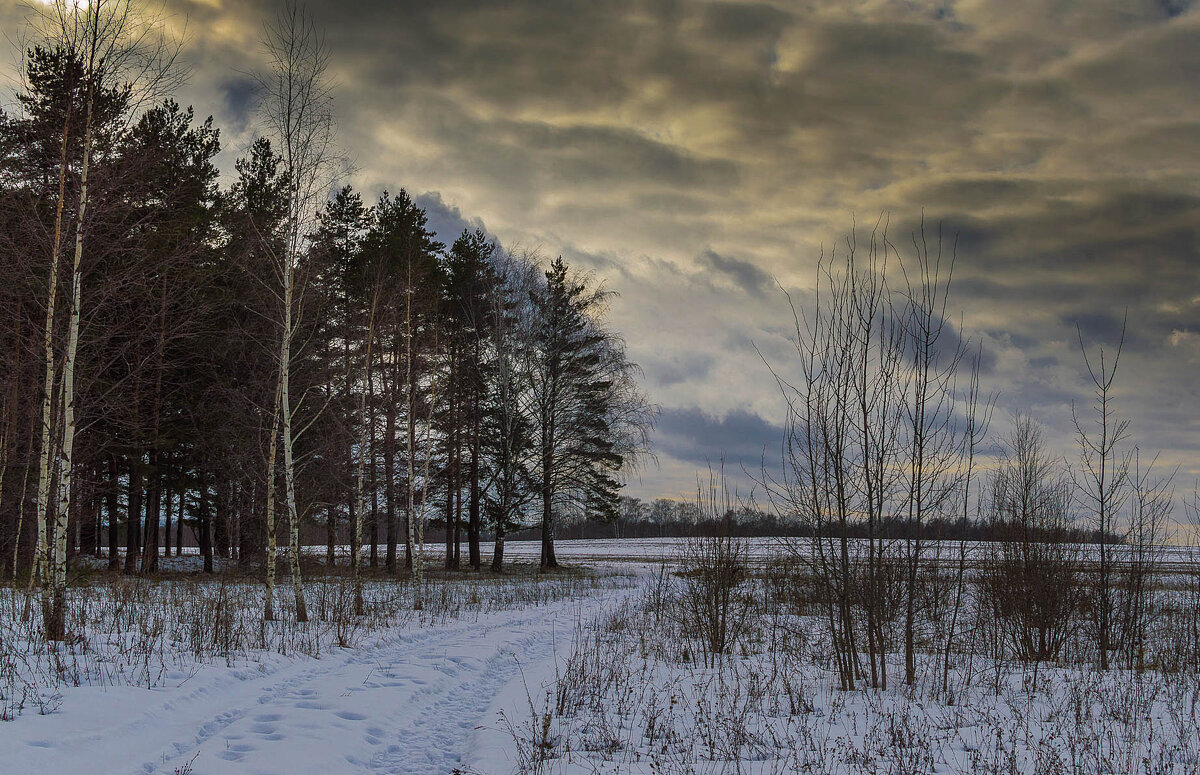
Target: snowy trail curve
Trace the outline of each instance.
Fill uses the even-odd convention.
[[[78,772],[172,775],[190,763],[194,775],[278,775],[282,773],[377,773],[391,775],[448,775],[456,768],[475,727],[496,723],[485,715],[493,698],[526,669],[544,664],[568,650],[577,621],[587,621],[628,591],[606,591],[586,600],[562,601],[542,607],[497,612],[469,621],[385,633],[375,642],[317,659],[284,660],[273,668],[208,666],[181,686],[152,690],[128,687],[68,689],[62,712],[46,716],[26,715],[0,727],[0,775]]]

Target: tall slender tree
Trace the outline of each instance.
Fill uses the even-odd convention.
[[[1122,451],[1121,446],[1129,434],[1129,422],[1118,417],[1113,396],[1113,390],[1124,346],[1125,328],[1124,323],[1115,350],[1107,351],[1102,347],[1095,356],[1089,356],[1080,330],[1076,332],[1093,391],[1091,422],[1072,405],[1072,413],[1080,455],[1079,490],[1085,512],[1098,541],[1098,554],[1095,573],[1093,617],[1100,670],[1108,670],[1113,645],[1114,575],[1110,546],[1115,534],[1116,517],[1126,502],[1132,451]]]
[[[307,236],[311,233],[334,166],[332,95],[327,75],[329,60],[325,39],[304,7],[291,0],[264,29],[263,43],[271,68],[258,79],[263,92],[262,115],[271,136],[275,139],[289,186],[282,249],[275,259],[280,299],[278,372],[280,421],[286,506],[289,520],[289,558],[297,621],[308,621],[300,570],[300,515],[296,494],[294,446],[297,434],[291,385],[291,368],[296,349],[297,309],[304,292],[296,283],[297,268]]]

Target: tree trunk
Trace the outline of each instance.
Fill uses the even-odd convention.
[[[541,548],[541,568],[545,569],[557,567],[554,545],[554,531],[552,502],[553,502],[551,455],[543,451],[542,470],[543,480],[541,488],[542,503]]]
[[[469,564],[472,569],[479,570],[482,564],[480,546],[480,502],[481,498],[480,485],[480,426],[479,415],[481,410],[477,393],[472,408],[472,422],[469,470],[469,481],[470,491],[468,537]]]
[[[503,558],[504,552],[505,534],[502,526],[498,525],[495,534],[493,556],[491,564],[491,570],[496,573],[503,573]]]
[[[231,554],[231,542],[230,525],[227,505],[221,496],[223,489],[219,476],[213,488],[216,502],[213,517],[211,521],[211,526],[214,542],[215,555],[227,560]]]
[[[296,608],[296,618],[298,622],[307,622],[308,618],[302,586],[300,562],[299,517],[296,500],[294,468],[292,414],[290,403],[290,371],[291,341],[293,330],[292,314],[293,294],[293,269],[290,255],[285,258],[287,264],[284,268],[284,321],[280,361],[280,407],[284,463],[285,496],[289,521],[289,562]]]
[[[553,499],[554,495],[553,484],[553,458],[555,438],[555,427],[552,402],[556,391],[551,386],[548,390],[550,397],[544,400],[551,406],[547,409],[543,409],[541,461],[542,474],[541,491],[542,506],[541,555],[540,565],[542,569],[558,567],[554,549]],[[553,377],[549,382],[553,383]]]
[[[462,509],[461,456],[461,430],[459,425],[461,406],[456,402],[454,408],[454,422],[453,435],[454,439],[452,475],[454,503],[453,538],[453,558],[452,563],[453,569],[457,570],[461,569],[461,543]]]
[[[366,421],[366,412],[368,395],[372,380],[372,350],[374,338],[374,324],[378,298],[378,290],[373,295],[367,331],[367,342],[364,367],[364,389],[360,397],[359,408],[360,432],[358,442],[358,458],[356,464],[356,484],[355,497],[350,510],[353,526],[350,558],[354,596],[354,615],[362,615],[365,611],[361,567],[361,550],[363,535],[363,514],[365,507],[365,460],[368,453],[368,435],[369,427]],[[349,381],[349,369],[346,380]]]
[[[149,457],[149,465],[147,471],[147,495],[145,505],[145,516],[146,538],[142,553],[141,572],[145,574],[156,572],[159,546],[159,533],[160,529],[159,520],[161,512],[161,472],[159,466],[159,453],[155,450],[151,450]]]
[[[412,281],[411,260],[408,264],[405,313],[406,427],[406,456],[407,470],[406,493],[406,517],[408,533],[409,560],[414,576],[414,609],[420,610],[423,605],[423,562],[424,514],[425,496],[422,497],[422,511],[419,520],[415,510],[416,398],[416,372],[414,365],[411,280]]]
[[[174,503],[173,496],[168,486],[165,493],[164,526],[163,539],[164,557],[169,558],[172,556],[172,537],[173,515]]]
[[[265,573],[264,619],[269,621],[275,618],[274,601],[277,547],[275,516],[276,463],[278,448],[278,421],[281,387],[277,385],[275,404],[272,408],[267,467],[265,519],[265,555],[264,559]]]
[[[142,478],[142,468],[141,453],[137,452],[130,456],[126,519],[126,549],[124,565],[124,574],[133,576],[137,571],[137,565],[140,545],[141,523],[141,514],[143,501]]]
[[[367,434],[369,441],[367,450],[370,469],[371,508],[369,521],[370,535],[369,564],[371,568],[376,568],[378,559],[378,479],[376,457],[376,446],[377,442],[375,430],[376,422],[376,413],[375,402],[371,402],[367,420],[368,426]],[[372,374],[368,371],[368,392],[374,396]]]
[[[119,473],[117,457],[115,453],[110,453],[107,458],[107,465],[108,479],[105,489],[105,507],[108,523],[107,529],[108,541],[108,569],[114,571],[119,570],[121,566],[118,547],[119,535],[118,503]]]
[[[395,442],[396,420],[395,403],[386,379],[383,388],[387,403],[385,422],[383,451],[384,455],[384,492],[386,520],[386,552],[385,567],[392,572],[396,571],[397,533],[397,515],[395,499]],[[390,384],[394,386],[395,383],[393,379]]]
[[[55,393],[55,360],[53,344],[58,277],[61,253],[66,179],[68,174],[67,156],[71,107],[68,103],[63,125],[54,235],[48,277],[48,287],[43,344],[45,365],[42,400],[40,452],[36,496],[35,520],[37,529],[34,562],[31,568],[31,582],[45,583],[48,570],[48,544],[46,530],[50,515],[51,460],[55,434],[53,409]]]
[[[445,558],[444,567],[449,571],[457,568],[455,553],[456,529],[454,465],[457,442],[455,407],[455,383],[456,379],[455,360],[452,346],[450,350],[447,397],[448,401],[447,411],[446,456],[444,475],[446,487],[445,499]]]
[[[336,566],[335,552],[336,538],[337,512],[336,504],[331,502],[327,506],[327,517],[326,532],[327,548],[326,565],[331,568]]]
[[[182,555],[185,505],[186,486],[181,484],[179,488],[178,497],[178,509],[176,521],[175,557],[179,557]]]
[[[372,569],[378,567],[379,527],[378,520],[378,478],[375,464],[374,443],[372,443],[371,466],[371,499],[369,564]]]
[[[213,546],[213,534],[209,503],[209,492],[206,478],[202,469],[199,476],[197,485],[198,493],[197,519],[199,530],[199,549],[203,559],[203,572],[210,574],[214,573]]]

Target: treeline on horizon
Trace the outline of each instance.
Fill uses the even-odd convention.
[[[411,568],[426,525],[436,516],[447,525],[444,565],[502,568],[504,534],[535,525],[543,538],[542,566],[554,567],[554,520],[574,511],[604,518],[616,514],[619,483],[646,446],[653,410],[640,390],[622,340],[603,320],[610,292],[563,261],[508,251],[482,231],[465,230],[446,245],[431,231],[425,212],[403,188],[370,201],[329,173],[332,126],[321,37],[301,7],[288,5],[264,36],[275,68],[263,76],[262,134],[238,160],[225,186],[213,161],[221,148],[219,127],[173,99],[170,56],[143,48],[151,27],[128,28],[137,10],[131,2],[60,4],[40,43],[28,49],[16,108],[0,114],[0,564],[4,573],[63,589],[68,564],[79,552],[108,557],[108,566],[131,574],[155,572],[159,557],[198,541],[207,571],[217,556],[265,565],[272,585],[278,540],[297,553],[301,525],[324,533],[330,565],[338,543],[369,547],[353,565]],[[484,532],[497,540],[493,557],[482,558],[479,543]],[[304,617],[297,562],[291,562],[299,613]],[[120,58],[137,45],[141,58]]]
[[[742,506],[726,510],[721,516],[714,516],[692,501],[659,498],[649,501],[622,495],[616,517],[605,519],[585,518],[558,526],[557,537],[564,540],[642,539],[651,538],[687,538],[699,536],[810,538],[820,535],[868,540],[872,535],[883,540],[907,539],[991,542],[1009,542],[1028,539],[1035,541],[1064,541],[1072,543],[1101,543],[1100,534],[1081,526],[1049,527],[1033,525],[1018,534],[1007,519],[984,515],[967,519],[943,517],[915,523],[903,516],[884,517],[873,527],[862,521],[830,526],[821,533],[809,522],[752,506]],[[535,540],[538,536],[537,530],[527,529],[512,533],[510,540]],[[1111,532],[1106,537],[1107,543],[1128,543],[1126,536]]]

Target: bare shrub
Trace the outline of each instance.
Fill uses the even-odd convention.
[[[746,633],[750,625],[752,603],[741,589],[746,580],[749,553],[747,541],[733,535],[733,525],[729,515],[732,510],[732,500],[726,482],[711,475],[707,492],[699,491],[695,502],[703,515],[720,526],[711,533],[698,533],[684,542],[679,560],[681,583],[677,615],[684,632],[692,634],[703,648],[706,663],[730,651]]]
[[[1056,660],[1068,638],[1077,627],[1083,603],[1079,549],[1070,529],[1071,490],[1067,474],[1046,453],[1042,428],[1029,416],[1019,415],[1014,418],[1014,428],[1007,439],[1005,452],[988,485],[989,535],[994,544],[982,575],[982,592],[1015,655],[1024,661],[1041,662]]]

